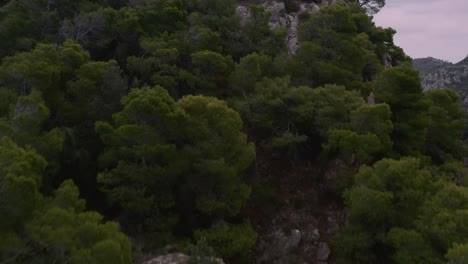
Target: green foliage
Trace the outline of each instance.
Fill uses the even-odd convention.
[[[228,224],[224,222],[220,222],[215,224],[209,229],[195,231],[194,238],[200,239],[204,238],[211,247],[213,247],[216,253],[229,259],[244,259],[250,255],[250,249],[256,244],[257,236],[250,223],[244,222],[243,224],[235,225]]]
[[[393,127],[391,120],[391,114],[389,106],[385,104],[370,105],[364,104],[358,108],[351,112],[351,123],[347,130],[343,129],[330,129],[327,136],[328,140],[324,145],[324,154],[330,158],[338,158],[350,165],[359,165],[368,163],[374,161],[378,158],[384,156],[391,151],[392,143],[390,137]]]
[[[196,196],[197,208],[203,212],[210,214],[221,211],[225,211],[230,215],[236,215],[248,198],[251,189],[242,182],[242,174],[251,164],[255,156],[254,144],[248,142],[245,134],[241,132],[242,122],[238,114],[228,107],[225,103],[214,98],[195,96],[187,96],[178,101],[177,105],[188,115],[183,124],[184,137],[182,137],[186,143],[182,148],[181,156],[192,162],[191,175],[188,184]]]
[[[180,54],[183,48],[180,43],[176,42],[178,36],[171,36],[166,33],[161,36],[153,38],[145,38],[141,40],[142,49],[149,55],[140,57],[134,56],[129,56],[127,59],[127,68],[136,82],[143,84],[157,84],[162,85],[171,91],[175,91],[176,87],[181,84],[182,77],[179,77],[181,70],[177,68],[176,64],[181,54]],[[179,90],[183,90],[180,87]]]
[[[0,256],[2,260],[17,263],[51,263],[55,262],[86,263],[131,263],[131,251],[130,244],[126,236],[119,231],[118,223],[102,223],[102,216],[94,212],[85,212],[85,201],[79,198],[79,190],[71,180],[64,181],[55,192],[54,197],[43,197],[39,190],[46,165],[46,161],[32,150],[20,148],[5,136],[0,142],[0,201],[2,218],[0,222]]]
[[[114,112],[120,109],[119,99],[126,93],[127,84],[120,74],[120,70],[115,61],[105,62],[90,62],[90,54],[74,41],[67,41],[61,45],[38,44],[32,51],[19,53],[5,58],[0,66],[0,82],[8,92],[4,103],[9,105],[9,110],[5,112],[6,116],[0,122],[2,135],[7,135],[21,146],[31,145],[48,160],[49,167],[43,188],[49,192],[67,177],[78,177],[77,181],[80,186],[86,185],[87,191],[94,188],[88,183],[95,182],[95,174],[89,173],[96,165],[89,164],[97,155],[97,139],[92,128],[96,120],[108,120]]]
[[[407,230],[398,228],[394,228],[390,230],[387,236],[387,242],[395,248],[396,252],[393,257],[394,263],[441,263],[439,259],[437,261],[435,252],[431,249],[430,245],[424,238],[420,233],[414,230]]]
[[[24,51],[30,49],[36,42],[35,38],[37,38],[40,31],[38,27],[42,23],[37,23],[44,18],[39,14],[34,14],[30,8],[27,8],[27,1],[2,1],[2,8],[0,11],[0,35],[3,40],[0,45],[0,59],[17,51]]]
[[[286,151],[292,157],[296,156],[300,147],[310,143],[310,139],[320,140],[327,137],[329,129],[344,129],[350,127],[350,112],[356,109],[363,104],[362,98],[355,92],[347,91],[343,86],[329,85],[314,89],[305,86],[299,87],[290,87],[290,78],[285,77],[273,79],[264,79],[256,84],[254,92],[243,100],[239,99],[232,102],[235,108],[241,113],[255,133],[257,140],[260,140],[267,149],[272,148],[273,150]],[[322,142],[311,142],[315,144]]]
[[[196,245],[192,245],[192,244],[187,248],[187,252],[190,257],[189,264],[214,264],[217,262],[213,259],[216,254],[213,248],[209,246],[207,242],[205,237],[203,237],[198,240],[197,241]]]
[[[58,128],[54,128],[48,131],[43,131],[43,127],[49,118],[50,114],[49,110],[45,105],[40,92],[36,91],[32,91],[30,95],[18,97],[17,102],[11,105],[8,117],[0,118],[0,135],[9,137],[15,141],[15,143],[22,147],[28,146],[33,148],[48,161],[48,173],[44,178],[45,184],[43,188],[51,190],[53,188],[50,181],[60,168],[60,155],[63,150],[65,139],[65,130]]]
[[[148,33],[151,35],[156,35],[161,32],[172,32],[184,27],[184,22],[187,18],[187,12],[184,5],[183,1],[162,0],[164,1],[151,1],[143,2],[144,6],[140,6],[138,11],[140,11],[139,17],[140,19],[139,23],[142,27],[143,31]]]
[[[388,235],[387,232],[393,227],[411,227],[418,214],[419,208],[431,192],[431,174],[426,170],[422,169],[418,160],[413,158],[398,160],[385,159],[378,162],[372,167],[363,166],[357,175],[355,186],[345,192],[345,198],[348,208],[348,223],[342,235],[338,239],[340,258],[344,263],[355,263],[360,260],[364,263],[372,263],[376,258],[381,260],[391,257],[383,254],[386,247],[384,238]],[[366,243],[357,243],[345,248],[343,243],[349,240],[348,236],[354,236],[357,232],[367,239]]]
[[[27,136],[39,134],[41,126],[50,116],[50,112],[43,102],[41,94],[37,91],[34,91],[27,96],[19,97],[16,103],[10,107],[8,118],[4,117],[2,120],[3,134],[11,137],[15,136],[19,142],[31,142]]]
[[[300,27],[299,35],[300,33],[301,46],[291,64],[294,79],[297,84],[304,84],[314,87],[321,86],[328,83],[334,83],[347,86],[347,88],[359,90],[364,93],[368,93],[369,90],[363,82],[374,80],[376,74],[382,70],[379,61],[379,57],[376,51],[376,44],[370,37],[368,30],[359,26],[364,22],[371,24],[370,19],[365,15],[362,22],[356,18],[362,18],[362,10],[350,8],[344,3],[323,8],[319,13],[312,15],[310,19]]]
[[[224,57],[217,53],[210,51],[202,51],[192,54],[192,62],[194,69],[194,75],[198,78],[199,82],[198,87],[206,94],[212,94],[216,95],[223,94],[222,91],[219,91],[221,88],[226,86],[227,78],[231,72],[232,66],[232,59],[229,57]]]
[[[59,55],[55,47],[51,45],[39,44],[33,51],[29,52],[18,53],[14,56],[4,58],[2,65],[0,67],[0,75],[2,79],[3,87],[14,90],[17,95],[26,96],[33,90],[37,90],[41,92],[46,100],[46,105],[51,109],[56,109],[63,99],[61,93],[59,85],[60,77],[60,66]]]
[[[108,29],[111,28],[112,18],[116,15],[116,11],[110,8],[99,8],[99,9],[87,12],[83,12],[76,15],[73,18],[65,19],[61,25],[60,32],[63,38],[67,39],[71,39],[77,42],[86,49],[91,51],[103,49],[105,47],[109,45],[112,40],[111,31]]]
[[[364,232],[358,227],[353,227],[348,225],[341,230],[335,237],[334,241],[334,246],[337,250],[337,257],[340,263],[374,263],[382,259],[375,255],[377,254],[372,253],[376,244],[371,234]]]
[[[63,83],[70,79],[78,68],[83,64],[89,61],[89,54],[75,42],[67,41],[62,46],[58,47],[52,45],[40,44],[35,47],[32,51],[19,53],[14,56],[4,58],[0,68],[1,83],[6,88],[14,92],[18,96],[27,96],[33,91],[40,91],[46,104],[53,116],[65,101]]]
[[[234,35],[236,41],[234,43],[231,48],[232,52],[234,58],[240,58],[254,52],[263,53],[270,55],[278,55],[285,52],[285,46],[286,30],[280,29],[271,30],[268,24],[271,16],[271,13],[261,6],[256,5],[249,6],[250,15],[245,22],[240,25],[239,34]]]
[[[449,261],[448,263],[453,264],[459,264],[466,263],[468,260],[468,244],[454,244],[454,245],[448,252],[446,256],[446,258],[450,260]]]
[[[428,171],[420,168],[419,161],[413,158],[406,158],[398,161],[394,160],[383,160],[377,163],[373,166],[373,170],[367,167],[362,168],[356,178],[356,184],[357,188],[368,188],[371,190],[380,192],[384,195],[391,194],[391,206],[385,208],[388,214],[394,214],[383,221],[393,222],[400,226],[408,225],[418,211],[415,209],[421,205],[430,190],[431,186],[430,182],[431,178]],[[352,210],[350,213],[350,219],[354,219],[354,214]],[[347,200],[353,205],[353,198]],[[357,212],[356,219],[361,218]],[[357,192],[350,191],[350,195]],[[365,210],[370,212],[371,208]]]
[[[430,119],[427,113],[428,108],[430,104],[422,92],[421,84],[416,71],[406,66],[402,66],[385,70],[378,78],[375,85],[375,98],[378,103],[388,103],[392,112],[392,121],[394,128],[391,137],[394,144],[394,150],[403,155],[417,155],[417,153],[422,151],[427,135],[427,130],[430,124]]]
[[[393,143],[390,137],[391,133],[393,129],[393,125],[391,119],[392,114],[390,108],[387,104],[382,104],[370,105],[364,104],[357,109],[351,113],[351,121],[354,132],[355,131],[359,134],[364,134],[368,133],[375,134],[379,139],[383,149],[383,152],[386,153],[391,149]]]
[[[103,168],[109,168],[98,175],[97,180],[105,189],[111,202],[118,202],[125,211],[122,221],[127,229],[133,228],[133,233],[144,225],[146,232],[156,232],[152,229],[168,230],[166,225],[173,225],[174,217],[167,214],[164,218],[156,213],[173,206],[174,202],[170,188],[174,181],[170,179],[169,171],[174,165],[169,164],[174,160],[176,152],[176,146],[165,141],[163,135],[170,135],[169,130],[172,115],[176,117],[174,102],[162,88],[152,89],[135,90],[122,100],[125,108],[114,116],[116,128],[107,123],[101,122],[96,122],[96,131],[109,149],[99,158]]]
[[[461,158],[463,155],[463,143],[461,141],[465,127],[466,114],[464,109],[459,105],[459,96],[454,91],[446,89],[428,91],[425,95],[429,99],[431,103],[428,111],[431,121],[427,131],[426,148],[427,154],[431,156],[435,162],[439,163],[443,161],[448,161],[454,158]]]
[[[195,1],[190,1],[189,6],[189,10],[193,12],[198,12],[206,15],[206,23],[211,26],[215,27],[214,22],[218,19],[222,20],[223,18],[227,18],[233,16],[237,3],[233,0],[193,0]],[[210,22],[214,24],[210,24]]]
[[[333,129],[329,131],[327,144],[323,147],[325,152],[330,154],[334,152],[338,152],[341,159],[346,161],[351,164],[357,163],[360,164],[367,163],[372,161],[372,156],[381,151],[380,143],[378,137],[374,134],[368,134],[360,135],[352,131],[346,130]]]
[[[21,227],[25,221],[30,219],[40,199],[40,195],[38,191],[42,181],[42,175],[46,166],[46,161],[32,150],[28,149],[26,150],[19,147],[9,138],[3,137],[0,141],[0,205],[0,210],[2,217],[0,221],[0,229],[1,233]]]
[[[336,128],[346,128],[350,126],[350,117],[349,113],[359,108],[364,102],[363,100],[356,91],[347,91],[344,86],[326,85],[323,87],[317,88],[313,90],[314,96],[313,103],[315,107],[315,116],[314,127],[321,136],[325,136],[329,129]]]
[[[285,77],[273,79],[264,79],[256,84],[253,94],[243,100],[238,100],[233,103],[234,107],[240,112],[247,121],[249,126],[256,130],[255,134],[258,139],[266,139],[271,137],[280,138],[288,134],[301,137],[306,134],[304,130],[300,130],[302,125],[306,130],[312,121],[313,113],[313,106],[312,104],[313,90],[307,87],[290,87],[290,78]]]
[[[421,167],[419,160],[412,158],[405,158],[398,161],[385,159],[375,163],[373,167],[362,166],[356,177],[356,182],[353,187],[345,192],[345,198],[348,208],[348,222],[345,228],[337,237],[336,242],[340,257],[343,263],[372,263],[378,259],[401,263],[443,263],[445,255],[453,243],[466,243],[466,211],[468,199],[466,188],[447,183],[433,182],[431,172]]]
[[[144,228],[146,234],[164,233],[168,236],[177,220],[186,225],[192,225],[196,218],[195,212],[214,217],[236,215],[249,197],[250,189],[242,180],[242,174],[251,163],[255,155],[253,144],[247,142],[246,136],[241,131],[242,123],[238,114],[227,107],[225,103],[214,98],[198,96],[187,96],[176,102],[160,86],[153,89],[146,88],[133,91],[123,99],[124,110],[114,115],[115,128],[108,123],[98,122],[95,128],[108,148],[100,159],[102,166],[107,169],[98,175],[98,180],[110,199],[122,208],[122,220],[127,230],[137,233]]]
[[[110,222],[102,223],[103,217],[95,212],[84,212],[84,201],[79,198],[79,192],[76,186],[70,180],[64,182],[57,190],[54,198],[36,212],[36,217],[26,225],[26,232],[30,234],[35,250],[44,250],[46,254],[35,253],[34,262],[44,263],[69,261],[73,263],[131,263],[131,251],[130,244],[126,236],[119,232],[119,228],[118,224]]]
[[[241,95],[245,97],[248,94],[252,93],[254,89],[257,82],[261,81],[262,77],[271,77],[279,75],[282,71],[283,66],[280,60],[275,60],[270,56],[256,53],[252,53],[240,59],[240,62],[236,66],[229,79],[229,84],[235,95]]]
[[[464,263],[466,256],[468,170],[463,166],[465,114],[458,104],[459,96],[448,90],[436,90],[423,93],[417,73],[404,64],[412,60],[393,41],[395,29],[376,27],[370,16],[384,6],[385,0],[358,0],[330,5],[300,18],[298,50],[286,50],[286,44],[292,44],[286,28],[271,29],[271,13],[260,5],[247,6],[250,15],[239,17],[236,13],[239,2],[234,0],[111,0],[45,1],[11,0],[2,2],[0,17],[0,213],[0,260],[12,263],[131,263],[129,242],[116,223],[103,222],[103,218],[118,219],[127,233],[145,251],[191,239],[198,242],[191,250],[195,262],[212,261],[215,255],[233,263],[254,262],[250,253],[258,237],[249,221],[260,223],[259,215],[268,219],[285,199],[278,193],[279,183],[294,186],[296,178],[285,174],[276,182],[275,175],[291,171],[292,176],[312,171],[318,181],[304,181],[297,192],[310,189],[328,192],[337,186],[349,186],[343,197],[347,205],[347,224],[337,238],[335,245],[342,263]],[[297,12],[299,1],[284,1],[287,12]],[[80,194],[88,200],[88,206],[106,214],[85,211],[85,203]],[[251,140],[259,145],[259,162],[252,167],[257,151]],[[260,2],[242,1],[242,5]]]
[[[114,112],[120,109],[120,100],[126,93],[127,89],[127,85],[125,81],[120,75],[119,69],[115,61],[107,62],[88,62],[83,64],[75,72],[75,80],[69,81],[66,88],[67,102],[63,108],[63,112],[59,114],[66,125],[70,126],[91,120],[108,120]]]
[[[457,186],[450,183],[440,187],[440,190],[425,203],[421,211],[421,215],[416,223],[417,229],[425,235],[432,244],[435,249],[443,256],[454,243],[462,244],[467,242],[467,219],[468,197],[468,189],[465,187]]]

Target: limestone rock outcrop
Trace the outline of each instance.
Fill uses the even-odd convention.
[[[285,263],[289,262],[289,254],[296,249],[297,249],[302,239],[302,232],[296,229],[294,229],[287,233],[286,233],[281,230],[278,230],[269,235],[266,239],[261,241],[259,246],[263,252],[263,254],[260,259],[259,263]]]
[[[296,12],[287,12],[285,2],[278,0],[273,1],[262,1],[258,3],[271,13],[269,24],[271,29],[283,28],[287,30],[286,44],[290,55],[294,55],[299,48],[298,39],[298,28],[301,14],[312,14],[320,10],[320,8],[334,4],[344,0],[324,0],[308,3],[297,3],[298,7]],[[241,24],[245,22],[250,16],[250,12],[247,5],[244,4],[237,7],[236,12],[240,19]]]

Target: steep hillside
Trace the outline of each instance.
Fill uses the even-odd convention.
[[[277,264],[464,263],[468,246],[468,173],[463,136],[466,119],[455,92],[447,88],[424,92],[417,71],[408,66],[411,60],[393,41],[395,29],[377,27],[370,16],[385,4],[385,0],[130,0],[33,1],[29,0],[8,0],[0,8],[0,129],[0,263],[66,263],[159,264],[178,263]]]
[[[429,74],[438,70],[445,67],[452,65],[452,63],[431,57],[426,57],[428,58],[422,58],[414,59],[413,64],[416,69],[420,71],[420,75],[422,79],[423,78]]]
[[[450,88],[456,91],[460,94],[462,104],[466,107],[468,107],[468,57],[463,60],[455,64],[448,62],[432,58],[415,59],[413,64],[415,68],[420,71],[420,75],[425,92],[426,91],[445,87]]]

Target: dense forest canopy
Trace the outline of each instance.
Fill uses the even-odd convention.
[[[243,22],[236,12],[237,0],[78,0],[10,0],[1,2],[0,17],[0,263],[129,263],[141,261],[145,256],[164,253],[165,245],[192,256],[192,263],[210,263],[212,256],[223,258],[226,263],[252,263],[257,259],[256,246],[262,234],[255,222],[272,217],[265,205],[281,207],[280,182],[288,182],[288,175],[265,177],[263,170],[279,165],[289,170],[313,165],[319,172],[309,184],[312,189],[319,185],[346,209],[347,221],[333,237],[333,254],[339,263],[466,263],[468,256],[468,172],[464,163],[467,152],[465,141],[466,113],[459,105],[459,96],[451,90],[443,89],[423,92],[418,73],[411,66],[411,59],[393,43],[394,29],[375,26],[370,15],[384,7],[385,0],[339,1],[331,6],[318,1],[284,1],[285,5],[317,2],[321,10],[300,15],[299,48],[293,57],[286,48],[286,29],[269,27],[271,12],[258,2],[238,1],[248,6],[249,15]],[[337,164],[341,164],[337,177],[330,179],[324,176]]]

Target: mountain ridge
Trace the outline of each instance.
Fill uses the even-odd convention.
[[[434,89],[449,88],[454,90],[460,94],[460,101],[465,108],[468,108],[468,56],[456,64],[431,57],[414,59],[413,64],[414,68],[420,71],[420,77],[424,91],[428,91]]]

